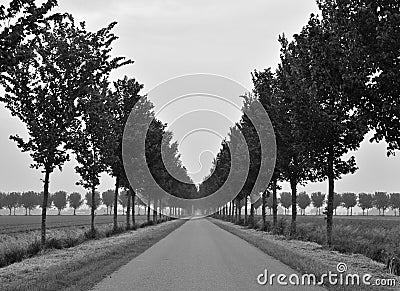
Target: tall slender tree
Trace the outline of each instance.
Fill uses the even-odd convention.
[[[86,31],[84,23],[76,25],[71,15],[56,15],[41,23],[40,31],[30,38],[20,43],[18,49],[25,52],[29,52],[29,58],[22,60],[14,66],[8,68],[4,75],[8,78],[2,78],[1,81],[6,90],[6,96],[0,100],[5,102],[7,108],[26,125],[29,136],[27,141],[17,135],[11,137],[24,152],[30,152],[33,162],[31,166],[44,171],[44,185],[42,207],[42,231],[41,240],[44,247],[46,238],[46,215],[50,176],[55,168],[61,168],[69,158],[65,144],[71,142],[71,133],[76,131],[79,119],[82,96],[88,96],[96,85],[114,68],[122,64],[124,60],[120,58],[110,59],[109,54],[111,44],[116,37],[110,32],[115,23],[95,33],[90,33]]]
[[[124,168],[122,158],[122,144],[124,129],[130,114],[141,97],[139,93],[144,86],[134,79],[130,79],[126,76],[123,78],[113,83],[113,89],[109,91],[108,96],[112,105],[111,107],[113,118],[111,122],[113,133],[110,138],[108,146],[109,148],[108,155],[106,158],[106,162],[109,166],[109,172],[115,179],[114,205],[118,205],[118,192],[121,185],[122,187],[123,181],[121,180],[128,182],[125,176]],[[117,209],[114,207],[114,229],[117,229],[118,225],[117,218]],[[124,186],[129,187],[129,184]]]
[[[111,57],[112,44],[118,37],[111,32],[117,22],[113,22],[106,27],[101,29],[94,33],[87,33],[85,42],[88,46],[87,52],[89,55],[86,61],[95,68],[88,77],[90,81],[90,86],[84,95],[81,95],[78,101],[79,118],[76,119],[78,125],[68,146],[74,151],[79,164],[75,169],[82,179],[77,183],[92,191],[93,200],[99,181],[99,175],[108,169],[107,161],[114,149],[110,145],[115,133],[113,125],[113,109],[115,105],[114,100],[110,100],[108,92],[109,88],[108,78],[112,71],[125,65],[132,63],[132,60],[127,60],[123,57]],[[91,231],[95,233],[94,218],[94,209],[92,206],[91,211]]]
[[[301,83],[303,95],[307,109],[303,125],[308,127],[309,146],[312,150],[315,177],[321,180],[328,180],[327,218],[327,243],[330,247],[332,242],[333,208],[334,186],[335,180],[345,174],[354,173],[357,169],[354,157],[350,157],[347,161],[341,157],[348,152],[358,148],[368,129],[366,122],[362,113],[349,99],[362,96],[363,91],[357,89],[364,86],[365,76],[361,74],[360,78],[348,78],[348,74],[353,73],[349,68],[348,60],[342,49],[341,37],[333,33],[329,23],[325,23],[315,16],[311,15],[309,22],[295,38],[292,53],[296,56],[293,61],[295,72],[297,76],[296,80]]]

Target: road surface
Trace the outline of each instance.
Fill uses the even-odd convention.
[[[238,237],[220,228],[206,219],[192,219],[140,255],[103,280],[94,287],[93,291],[130,290],[160,290],[164,291],[193,290],[271,290],[326,290],[320,287],[310,286],[281,286],[275,281],[272,286],[268,283],[264,285],[257,284],[257,276],[267,268],[269,277],[270,273],[291,275],[297,272],[280,262]]]

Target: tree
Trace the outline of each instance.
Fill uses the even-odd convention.
[[[342,195],[337,193],[334,193],[333,201],[332,205],[336,216],[337,212],[336,214],[337,207],[338,207],[342,205]]]
[[[276,120],[274,128],[277,137],[278,155],[278,170],[276,174],[289,182],[291,189],[292,201],[292,205],[297,205],[297,184],[301,185],[308,181],[313,181],[312,162],[312,158],[310,143],[308,139],[311,135],[309,133],[309,128],[304,121],[306,117],[308,108],[305,103],[305,96],[302,85],[297,79],[299,77],[294,74],[295,70],[295,59],[292,54],[293,44],[289,44],[284,35],[279,38],[281,45],[281,60],[276,75],[276,83],[275,96],[270,106],[274,108],[275,114],[273,115]],[[292,215],[291,220],[290,235],[294,236],[296,232],[296,227],[297,207],[292,207]],[[287,116],[287,118],[280,118],[283,116]]]
[[[80,193],[76,192],[72,192],[68,197],[69,206],[74,209],[74,215],[76,215],[76,210],[83,204],[83,200]]]
[[[349,215],[349,208],[350,210],[351,208],[351,213],[350,215],[352,215],[352,208],[357,205],[357,197],[355,193],[346,192],[348,193],[342,193],[342,204],[347,210],[347,215]]]
[[[54,206],[58,209],[58,215],[60,215],[62,210],[67,207],[67,192],[63,191],[58,191],[53,194],[53,202]]]
[[[101,61],[104,55],[99,55],[95,49],[99,47],[95,42],[98,38],[96,34],[90,34],[85,31],[84,23],[76,26],[71,15],[56,15],[41,23],[40,32],[20,43],[17,49],[22,52],[29,52],[29,57],[8,68],[4,74],[5,78],[0,80],[7,93],[1,100],[11,112],[12,116],[17,116],[26,126],[29,136],[27,141],[17,135],[11,137],[23,152],[29,152],[33,160],[31,167],[42,170],[44,174],[44,183],[42,209],[41,242],[45,247],[46,233],[46,216],[48,203],[50,174],[57,168],[61,169],[63,165],[69,158],[65,144],[71,140],[70,133],[77,123],[77,98],[86,92],[93,82],[93,77],[94,72],[102,71]]]
[[[303,213],[301,214],[305,215],[305,209],[311,204],[311,200],[309,196],[305,191],[299,193],[297,201],[299,207],[302,211]]]
[[[110,208],[110,212],[111,214],[111,209],[114,205],[114,191],[110,189],[102,193],[102,200],[103,204],[107,207],[107,215],[109,214],[108,211],[109,207]]]
[[[38,195],[36,192],[32,191],[27,191],[29,192],[23,192],[21,196],[21,206],[25,208],[26,211],[25,215],[28,215],[28,211],[29,211],[29,215],[31,215],[31,210],[32,210],[38,206],[40,202],[39,201]]]
[[[116,133],[113,126],[114,118],[112,111],[115,105],[108,94],[108,78],[112,71],[133,62],[122,57],[111,58],[111,45],[118,38],[111,31],[117,22],[113,22],[106,27],[96,32],[89,35],[90,53],[94,55],[93,61],[96,69],[90,77],[92,86],[90,90],[79,98],[78,105],[80,116],[80,122],[69,145],[74,152],[79,164],[75,169],[82,179],[77,183],[92,191],[92,199],[94,199],[96,189],[99,184],[99,175],[108,169],[107,161],[111,154],[115,150],[112,146],[113,137]],[[91,210],[91,232],[95,233],[94,216],[94,207]]]
[[[293,74],[297,77],[293,79],[300,83],[301,91],[304,95],[301,110],[305,111],[303,123],[308,129],[308,139],[314,162],[313,169],[319,181],[328,180],[327,217],[327,245],[331,247],[332,241],[333,213],[334,182],[343,175],[354,173],[357,169],[354,156],[346,160],[342,158],[347,152],[358,149],[368,129],[367,124],[362,111],[350,100],[354,98],[362,98],[365,91],[358,88],[364,88],[368,76],[364,71],[357,77],[351,69],[347,61],[347,54],[342,50],[343,43],[340,35],[335,34],[329,22],[312,14],[307,25],[303,27],[301,33],[294,36],[294,43],[290,51],[294,58],[292,62],[294,66]]]
[[[125,125],[131,112],[141,97],[139,93],[143,86],[134,79],[129,79],[126,75],[124,78],[113,83],[114,89],[108,93],[108,97],[114,106],[112,106],[112,114],[113,116],[111,124],[113,132],[109,141],[109,150],[106,158],[106,162],[109,166],[109,171],[112,176],[115,177],[115,189],[113,201],[114,206],[118,204],[118,193],[120,186],[130,187],[126,177],[122,159],[122,143]],[[117,215],[117,208],[114,208],[114,230],[116,230],[118,226]]]
[[[86,205],[92,209],[93,209],[93,211],[97,209],[102,203],[101,196],[100,198],[100,194],[97,190],[94,195],[94,200],[92,200],[93,194],[92,192],[88,192],[85,194],[86,204]],[[94,201],[94,204],[91,202]]]
[[[280,202],[281,206],[285,209],[285,214],[286,216],[286,212],[292,205],[292,197],[290,192],[282,192],[280,196]]]
[[[395,217],[396,215],[396,208],[399,212],[399,217],[400,215],[400,193],[391,193],[390,196],[390,206],[394,211]]]
[[[368,210],[372,208],[373,208],[373,198],[372,194],[363,193],[359,193],[358,204],[363,211],[363,216],[366,209],[367,211],[367,216],[368,214]]]
[[[312,203],[315,208],[317,208],[317,214],[320,215],[320,209],[323,205],[325,201],[325,194],[324,194],[320,192],[313,192],[311,196]]]
[[[373,205],[378,209],[379,213],[380,215],[382,209],[382,214],[384,217],[385,210],[389,207],[390,199],[389,195],[385,192],[375,192],[374,196],[373,197]]]
[[[105,154],[108,136],[112,134],[109,124],[111,117],[104,92],[92,92],[83,100],[81,100],[82,120],[83,120],[71,141],[71,147],[75,153],[78,164],[74,169],[80,176],[80,180],[76,183],[91,191],[93,201],[98,186],[100,183],[100,174],[108,169],[105,163]],[[94,220],[95,216],[94,212],[95,208],[91,207],[91,231],[94,235],[95,229]]]
[[[275,168],[268,187],[271,189],[272,195],[273,228],[273,232],[276,233],[278,220],[277,215],[278,211],[277,207],[278,203],[277,192],[280,188],[278,185],[278,181],[282,181],[284,177],[283,172],[285,168],[287,160],[283,158],[286,156],[287,143],[285,140],[285,128],[287,128],[287,124],[280,118],[287,113],[284,104],[284,100],[281,95],[277,76],[272,73],[270,68],[261,72],[257,71],[252,72],[252,77],[254,88],[253,92],[258,98],[258,99],[268,114],[275,132],[275,137],[277,146],[276,149],[276,157]]]
[[[12,211],[13,208],[14,210],[14,216],[16,208],[18,208],[20,204],[21,194],[17,192],[12,192],[5,195],[3,202],[5,207],[9,209],[9,215],[11,215]]]
[[[10,194],[10,198],[13,203],[13,215],[15,215],[16,209],[20,207],[21,205],[21,193],[19,192],[11,192]]]

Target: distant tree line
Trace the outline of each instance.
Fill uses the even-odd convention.
[[[364,215],[368,215],[368,211],[373,208],[377,209],[380,215],[384,215],[387,209],[393,209],[395,217],[400,211],[400,193],[375,192],[374,194],[366,193],[361,193],[357,194],[349,192],[339,194],[335,192],[333,207],[336,215],[336,211],[339,206],[346,208],[347,212],[347,215],[352,215],[353,207],[358,206],[362,209]],[[325,194],[319,192],[315,192],[310,195],[303,191],[298,194],[297,201],[297,206],[300,210],[302,215],[305,215],[305,210],[311,206],[317,209],[315,215],[321,215],[321,210],[326,204]],[[281,192],[278,202],[284,210],[284,215],[292,207],[291,192]],[[268,208],[271,214],[273,205],[272,200],[272,196],[267,198],[265,206]]]
[[[25,215],[31,215],[31,211],[41,207],[41,203],[43,199],[43,192],[39,193],[34,191],[28,191],[24,192],[10,192],[8,193],[0,192],[0,209],[8,209],[10,215],[15,215],[15,211],[20,208],[25,209]],[[76,211],[86,204],[90,209],[92,205],[92,200],[91,193],[87,192],[83,198],[79,192],[73,192],[69,194],[64,191],[58,191],[49,195],[47,207],[48,209],[53,207],[58,210],[58,215],[61,215],[61,211],[69,207],[69,208],[73,209],[73,215],[76,215]],[[96,191],[94,208],[96,209],[103,205],[106,207],[106,214],[110,216],[114,207],[114,190],[110,189],[100,194],[100,193]],[[128,203],[128,195],[127,191],[120,191],[118,198],[118,205],[120,205],[124,214]],[[141,206],[145,205],[137,200],[136,205]]]

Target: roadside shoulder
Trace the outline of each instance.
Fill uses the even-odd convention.
[[[225,230],[243,239],[262,250],[267,254],[286,264],[292,268],[303,274],[313,274],[318,277],[329,272],[337,272],[337,267],[339,263],[346,265],[349,274],[357,274],[361,275],[368,274],[372,275],[370,282],[375,282],[376,279],[393,279],[397,280],[397,287],[367,286],[368,285],[353,286],[327,285],[328,290],[399,290],[400,278],[391,275],[385,272],[385,266],[366,257],[358,254],[344,254],[326,249],[322,246],[315,243],[296,240],[289,240],[284,237],[272,235],[262,231],[251,229],[228,222],[216,219],[209,218],[213,223]]]
[[[106,276],[110,274],[149,248],[160,240],[185,223],[185,220],[174,220],[156,225],[138,229],[139,230],[125,232],[119,235],[95,240],[91,240],[71,248],[56,250],[50,250],[42,255],[33,257],[0,269],[0,280],[1,290],[86,290]]]

